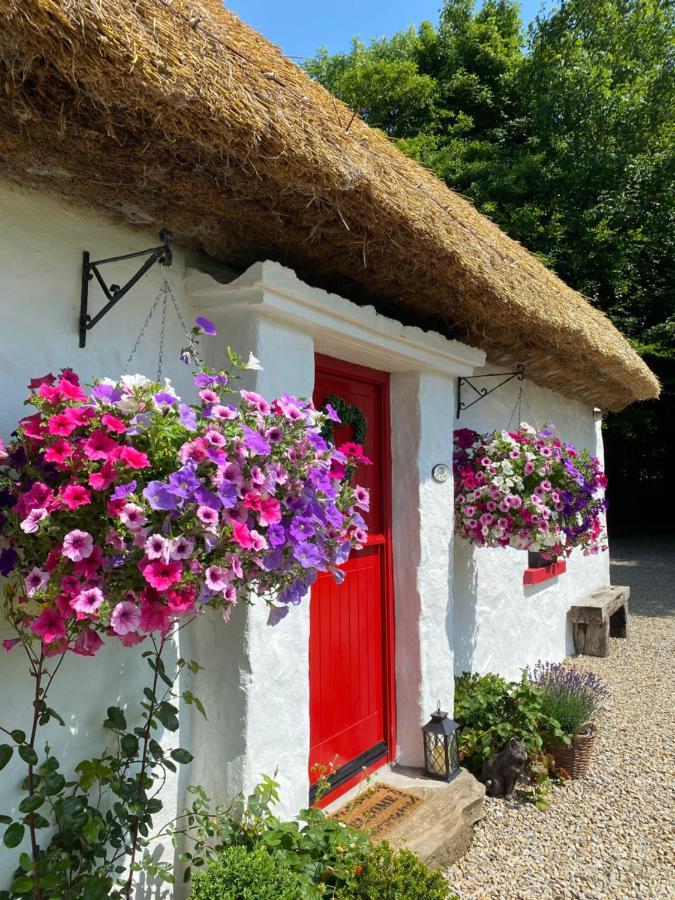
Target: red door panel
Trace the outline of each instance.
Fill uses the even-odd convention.
[[[375,762],[385,762],[393,745],[391,638],[393,631],[391,598],[389,512],[389,440],[388,375],[323,357],[317,357],[314,403],[321,408],[329,395],[336,395],[363,411],[368,425],[364,450],[374,465],[359,467],[354,480],[370,490],[370,510],[365,516],[369,529],[368,545],[353,555],[343,567],[346,577],[342,585],[337,585],[329,574],[320,576],[312,589],[310,605],[310,782],[317,781],[317,768],[335,762],[340,768],[332,781],[337,785],[363,761],[370,766]],[[336,445],[354,439],[352,425],[335,426],[334,437]]]

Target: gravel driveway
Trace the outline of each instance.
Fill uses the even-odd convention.
[[[474,842],[467,855],[448,871],[449,880],[462,900],[477,898],[536,900],[578,898],[637,898],[641,900],[675,897],[675,537],[612,542],[612,583],[631,586],[629,641],[612,638],[609,658],[578,657],[579,667],[592,669],[607,682],[612,695],[603,714],[588,777],[550,790],[550,807],[544,813],[522,802],[486,799],[487,817],[476,828]]]

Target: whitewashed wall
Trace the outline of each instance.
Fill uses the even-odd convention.
[[[465,671],[495,672],[514,679],[525,665],[534,665],[539,659],[555,662],[574,652],[571,629],[566,617],[569,607],[595,588],[609,583],[609,553],[585,557],[580,550],[574,551],[567,562],[567,572],[552,580],[533,586],[523,586],[523,574],[527,564],[527,552],[509,548],[499,549],[475,548],[461,538],[455,538],[454,627],[455,674]],[[555,424],[558,437],[603,458],[601,429],[592,408],[540,387],[524,379],[520,418],[534,425]],[[519,420],[518,408],[519,382],[515,379],[461,414],[456,425],[482,432],[516,426]],[[503,371],[503,367],[487,365],[476,374]],[[470,389],[464,388],[463,398],[474,399]],[[491,387],[498,380],[478,382]]]
[[[0,385],[0,434],[7,440],[20,417],[30,412],[23,405],[29,379],[63,367],[74,367],[85,383],[97,376],[119,376],[160,285],[159,267],[155,266],[118,305],[88,335],[86,349],[78,349],[78,329],[82,250],[90,250],[92,260],[138,251],[159,244],[158,235],[117,226],[96,213],[70,206],[50,197],[0,182]],[[139,654],[111,641],[93,660],[68,654],[52,690],[51,705],[63,715],[68,727],[53,726],[44,730],[55,755],[62,760],[65,770],[102,749],[107,735],[101,727],[107,705],[120,704],[133,710],[150,670]],[[24,655],[17,649],[1,657],[0,724],[28,729],[32,685],[25,672]],[[191,384],[188,370],[176,357],[184,341],[175,316],[168,312],[164,375],[171,377],[179,393],[187,397]],[[159,315],[157,311],[131,368],[153,378],[157,372]],[[0,776],[0,812],[16,806],[16,787],[25,767],[14,759]],[[169,276],[186,314],[183,257],[178,249]],[[124,283],[143,260],[133,260],[128,263],[103,267],[108,282]],[[16,854],[3,848],[0,858],[0,889],[5,887]],[[163,796],[168,817],[176,809],[177,779],[171,777]],[[181,744],[189,747],[190,709],[181,718]],[[96,311],[103,305],[102,293],[92,281],[90,295]],[[167,746],[177,746],[178,736],[166,735]]]

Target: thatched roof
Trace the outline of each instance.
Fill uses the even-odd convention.
[[[216,0],[0,0],[0,174],[94,205],[126,221],[173,231],[177,239],[239,267],[269,257],[293,267],[306,281],[370,303],[399,319],[427,324],[484,349],[495,364],[524,364],[528,377],[565,394],[612,410],[659,394],[656,379],[608,319],[440,181],[395,149],[385,136],[365,124]]]

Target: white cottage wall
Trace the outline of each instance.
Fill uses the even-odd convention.
[[[393,548],[396,631],[397,753],[399,761],[413,766],[421,764],[421,727],[439,698],[452,710],[453,697],[452,608],[452,479],[441,484],[432,480],[431,469],[437,463],[451,464],[455,377],[469,373],[485,360],[482,352],[434,334],[398,323],[336,295],[306,285],[290,270],[272,262],[257,263],[229,285],[220,285],[202,273],[191,272],[187,287],[195,305],[219,325],[222,338],[243,354],[251,350],[264,362],[263,373],[249,373],[248,384],[268,396],[285,391],[312,396],[314,351],[391,373]],[[309,728],[308,601],[278,625],[266,630],[261,609],[235,612],[223,648],[227,657],[235,622],[246,652],[246,670],[239,672],[224,658],[213,691],[230,677],[241,686],[235,712],[223,712],[223,722],[194,722],[196,743],[208,747],[193,780],[211,784],[219,792],[231,777],[221,769],[225,762],[243,790],[252,787],[260,776],[279,764],[284,810],[294,811],[306,801]],[[247,740],[225,734],[233,715],[238,717]],[[205,623],[192,632],[210,646],[214,640]],[[223,749],[218,770],[218,750]]]
[[[29,379],[67,366],[76,369],[85,384],[100,376],[117,376],[124,372],[124,365],[159,288],[161,275],[158,265],[152,268],[104,319],[88,334],[86,349],[77,346],[82,250],[90,250],[93,259],[135,252],[159,243],[157,235],[115,225],[99,214],[64,203],[41,192],[30,191],[2,181],[0,185],[0,376],[1,380],[0,433],[7,440],[19,419],[27,412],[23,404]],[[135,710],[142,688],[148,681],[149,668],[138,654],[110,641],[94,660],[68,655],[54,684],[51,705],[65,717],[66,727],[46,727],[46,736],[67,775],[79,760],[101,750],[107,735],[101,728],[106,706],[118,704]],[[32,689],[21,652],[17,649],[3,657],[0,724],[25,728],[30,715]],[[177,318],[168,311],[164,375],[170,377],[179,393],[187,397],[192,387],[188,369],[178,360],[178,352],[185,342]],[[156,312],[130,369],[154,377],[157,369],[160,311]],[[0,785],[0,811],[15,810],[22,767],[15,759],[2,773]],[[168,275],[185,313],[184,260],[178,249]],[[143,260],[105,266],[106,280],[123,283]],[[170,776],[163,795],[167,819],[176,813],[179,777]],[[190,746],[190,717],[181,717],[181,735],[166,734],[165,744]],[[4,887],[16,855],[5,851],[0,858],[0,886]],[[103,305],[102,294],[93,281],[90,293],[96,311]]]
[[[458,537],[455,541],[454,621],[455,671],[497,672],[508,678],[516,678],[525,665],[534,665],[539,659],[555,662],[574,652],[571,628],[566,618],[570,606],[598,586],[609,584],[609,553],[586,557],[576,549],[567,561],[567,571],[554,579],[534,586],[524,586],[522,577],[527,564],[527,552],[517,550],[476,548]],[[562,439],[603,458],[601,423],[592,408],[525,380],[519,409],[520,382],[513,380],[460,415],[456,425],[484,432],[516,426],[520,418],[534,425],[555,424],[557,433]],[[477,375],[501,371],[503,367],[486,365]],[[463,399],[475,397],[470,390],[464,389]]]

